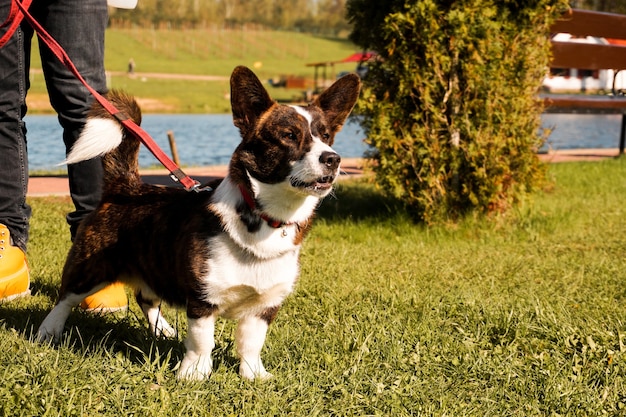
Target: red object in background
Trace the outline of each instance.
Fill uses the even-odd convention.
[[[355,62],[362,62],[367,61],[373,58],[377,54],[374,52],[363,52],[359,53],[355,53],[347,57],[340,61],[340,62],[344,63]]]

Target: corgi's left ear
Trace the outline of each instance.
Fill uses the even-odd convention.
[[[248,132],[255,124],[258,118],[263,114],[271,107],[276,104],[271,98],[256,75],[249,69],[243,66],[239,66],[234,69],[230,80],[231,92],[231,103],[234,125],[240,130],[242,137],[246,137]]]
[[[333,134],[337,133],[341,128],[352,110],[358,98],[361,84],[359,77],[355,74],[349,74],[340,78],[321,94],[312,104],[318,106],[325,114]]]

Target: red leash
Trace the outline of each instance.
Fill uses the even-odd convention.
[[[11,12],[8,19],[3,23],[1,27],[6,26],[10,21],[11,25],[8,31],[0,40],[0,48],[4,45],[12,35],[19,25],[22,18],[25,18],[37,33],[39,37],[49,48],[60,61],[75,75],[102,106],[113,116],[131,133],[147,147],[150,151],[170,172],[173,180],[181,183],[187,191],[201,191],[200,183],[194,180],[184,173],[177,164],[172,161],[161,149],[145,130],[144,130],[94,89],[85,81],[65,51],[58,43],[30,14],[27,9],[32,0],[13,0],[11,7]]]
[[[14,33],[21,22],[23,16],[20,12],[18,7],[15,3],[11,2],[11,6],[9,14],[6,20],[0,27],[1,28],[10,25],[6,32],[2,38],[0,38],[0,47],[4,46]],[[23,0],[23,5],[27,10],[31,3],[32,0]]]

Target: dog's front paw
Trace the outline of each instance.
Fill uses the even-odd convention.
[[[239,368],[239,373],[242,378],[250,381],[255,380],[259,380],[264,381],[273,378],[272,374],[266,371],[262,363],[258,363],[252,366],[248,363],[242,362]]]
[[[183,359],[178,370],[177,377],[180,380],[201,380],[208,379],[212,372],[212,360],[210,355],[206,355],[196,356],[187,354]]]

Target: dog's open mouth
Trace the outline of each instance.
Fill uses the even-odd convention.
[[[293,178],[290,183],[293,187],[315,192],[326,191],[332,188],[335,177],[334,175],[329,175],[318,178],[314,181],[308,182]]]

